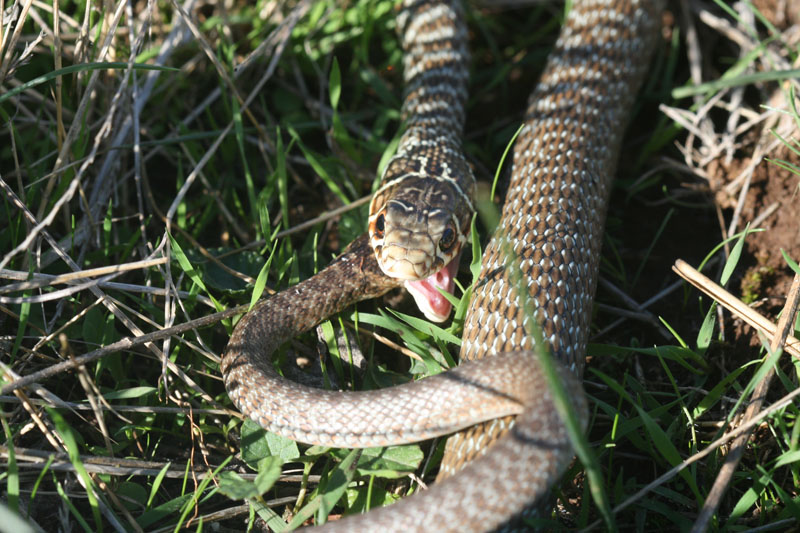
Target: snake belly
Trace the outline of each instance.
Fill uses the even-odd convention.
[[[585,417],[587,407],[580,382],[597,274],[607,200],[629,107],[640,84],[655,37],[662,1],[575,1],[525,114],[525,125],[515,145],[511,180],[500,223],[484,255],[480,277],[467,315],[459,368],[403,387],[353,393],[312,389],[284,380],[273,367],[269,357],[281,343],[356,300],[378,296],[401,282],[384,275],[364,236],[316,276],[261,302],[239,321],[224,354],[221,369],[229,395],[240,410],[267,429],[303,442],[334,446],[361,447],[400,443],[452,432],[491,419],[449,439],[439,481],[428,490],[381,509],[325,525],[331,531],[479,531],[524,529],[517,520],[555,484],[573,455],[562,421],[556,413],[536,358],[528,350],[533,346],[528,321],[514,289],[516,272],[520,272],[536,310],[534,315],[555,358],[564,364],[560,374],[577,411]],[[509,418],[495,418],[519,414],[512,428]]]

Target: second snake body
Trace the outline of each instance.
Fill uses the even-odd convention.
[[[337,446],[361,447],[406,442],[475,426],[449,439],[439,479],[430,489],[389,507],[327,525],[337,531],[475,531],[513,527],[519,517],[549,490],[573,455],[563,425],[555,410],[532,349],[531,325],[515,290],[520,275],[535,309],[534,316],[554,357],[563,363],[562,378],[579,413],[587,412],[580,384],[598,268],[606,206],[628,110],[643,76],[657,31],[661,1],[585,0],[574,3],[528,107],[523,128],[515,145],[512,174],[500,223],[484,254],[480,275],[465,322],[461,359],[468,362],[457,369],[401,388],[355,393],[313,390],[284,380],[274,369],[269,356],[283,342],[355,300],[373,297],[401,283],[383,275],[364,236],[318,275],[263,302],[240,320],[223,357],[222,371],[229,394],[238,408],[269,430],[306,442]],[[439,4],[417,1],[405,7],[423,16]],[[497,417],[520,414],[511,428],[511,419]],[[492,355],[486,361],[470,361]]]

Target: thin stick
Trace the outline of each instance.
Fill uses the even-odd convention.
[[[155,476],[162,472],[164,477],[178,479],[186,478],[188,468],[184,466],[163,469],[169,463],[158,461],[150,461],[122,458],[85,455],[80,455],[80,461],[87,472],[123,476]],[[51,470],[75,472],[75,468],[67,453],[15,447],[14,453],[21,469],[32,469],[41,470],[46,466]],[[187,467],[199,478],[203,479],[211,474],[207,465]],[[296,474],[281,474],[278,482],[297,483],[303,481],[303,476]],[[8,460],[9,455],[9,447],[0,444],[0,458]],[[253,473],[238,473],[243,479],[254,480],[257,474]],[[306,478],[313,484],[319,483],[320,475],[311,475]],[[53,462],[48,464],[49,458],[53,458]]]
[[[768,338],[774,338],[777,330],[776,325],[759,313],[746,305],[723,288],[683,261],[678,259],[672,269],[676,273],[717,302],[726,309],[746,322],[752,327],[762,332]],[[800,359],[800,340],[788,334],[782,349],[795,357]]]
[[[40,371],[24,376],[5,385],[0,390],[0,394],[5,395],[51,377],[59,373],[74,369],[116,352],[183,333],[198,327],[202,327],[247,311],[249,304],[245,304],[216,313],[172,327],[134,337],[127,337],[116,342],[85,354],[51,366]]]
[[[170,259],[166,257],[159,258],[142,260],[129,263],[108,266],[85,270],[81,270],[50,277],[38,277],[34,274],[34,279],[19,283],[6,285],[0,288],[0,293],[6,293],[26,290],[70,282],[75,280],[120,273],[135,270],[144,269],[165,263]],[[9,271],[3,269],[0,274],[4,274]]]

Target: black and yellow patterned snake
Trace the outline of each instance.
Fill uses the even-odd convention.
[[[465,321],[459,368],[400,387],[368,392],[327,391],[305,387],[282,378],[272,365],[271,354],[284,342],[354,302],[375,297],[408,280],[423,278],[455,262],[468,230],[474,181],[460,150],[466,94],[467,52],[461,7],[455,2],[405,1],[398,23],[406,57],[405,133],[372,204],[369,231],[316,276],[259,303],[238,322],[220,365],[229,395],[238,408],[264,428],[302,442],[339,447],[366,447],[406,443],[464,430],[449,439],[438,481],[428,490],[381,509],[326,525],[339,531],[469,531],[514,528],[520,517],[548,492],[573,456],[564,425],[556,411],[533,349],[529,321],[514,287],[522,278],[535,311],[534,316],[555,359],[563,364],[560,374],[578,412],[585,415],[587,407],[580,383],[598,270],[606,207],[629,107],[643,77],[657,32],[662,1],[587,0],[574,2],[527,109],[525,122],[514,147],[512,174],[498,228],[488,244]],[[449,311],[433,303],[425,313],[439,320]]]

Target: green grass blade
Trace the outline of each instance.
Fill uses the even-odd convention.
[[[730,279],[741,256],[745,238],[750,231],[748,223],[744,230],[739,235],[739,237],[731,251],[730,256],[726,262],[723,269],[719,284],[724,287]]]
[[[70,461],[79,476],[84,483],[85,491],[91,507],[94,520],[98,530],[102,530],[102,522],[99,504],[94,492],[95,486],[94,482],[86,470],[80,457],[78,445],[72,429],[58,411],[54,409],[46,408],[53,422],[66,447]]]
[[[317,515],[317,525],[324,524],[330,511],[339,500],[356,473],[357,460],[362,450],[350,450],[343,461],[336,466],[329,474],[328,478],[320,486],[320,493],[310,502],[297,513],[289,525],[290,530],[296,528],[303,524],[306,520],[315,514]]]
[[[700,94],[713,93],[726,89],[767,82],[772,82],[792,79],[800,77],[800,69],[790,69],[788,70],[778,70],[739,75],[729,78],[721,79],[693,86],[683,87],[677,88],[672,91],[672,97],[676,100]]]
[[[265,289],[273,258],[278,245],[278,241],[274,241],[272,250],[267,260],[259,272],[255,282],[251,297],[250,304],[248,311],[251,310],[260,299]]]
[[[6,439],[7,458],[5,475],[6,479],[6,499],[8,507],[5,509],[13,514],[19,514],[19,499],[20,493],[19,472],[16,459],[16,454],[12,432],[5,417],[0,418]]]

